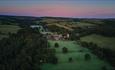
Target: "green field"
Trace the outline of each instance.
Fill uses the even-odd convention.
[[[19,31],[20,27],[15,25],[0,25],[0,32],[5,33],[11,32],[12,33],[16,33],[18,29]]]
[[[2,39],[4,37],[8,37],[8,33],[10,32],[11,33],[15,33],[21,28],[19,26],[13,25],[0,25],[0,31],[1,35],[0,33],[0,39]]]
[[[94,34],[92,35],[86,36],[81,38],[81,41],[91,42],[95,43],[99,46],[103,48],[108,48],[114,50],[115,50],[115,37],[106,37],[99,35]]]
[[[81,22],[78,22],[77,25],[78,26],[82,27],[87,26],[95,26],[95,24],[88,23],[84,22],[85,23]]]
[[[42,66],[42,70],[101,70],[102,65],[103,66],[106,66],[108,70],[112,70],[112,67],[104,61],[99,59],[94,55],[91,53],[90,52],[88,49],[81,47],[80,48],[80,44],[79,46],[75,41],[49,41],[51,45],[51,48],[55,48],[56,50],[56,55],[58,59],[58,64],[54,65],[52,64],[45,64]],[[86,53],[90,54],[91,56],[91,60],[87,61],[85,61],[84,56]],[[65,54],[63,52],[62,54],[62,49],[63,47],[67,47],[69,52]],[[57,48],[54,47],[55,42],[57,42],[60,46]],[[68,58],[72,57],[73,61],[74,62],[70,62],[69,63]],[[81,51],[82,49],[82,53]]]

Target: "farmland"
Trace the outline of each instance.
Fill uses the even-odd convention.
[[[2,37],[7,37],[8,35],[8,33],[15,33],[21,28],[19,26],[13,25],[0,25],[0,39],[4,38]]]
[[[93,35],[89,35],[81,38],[81,41],[91,42],[95,43],[99,46],[103,48],[108,48],[112,50],[115,50],[115,37],[105,37],[100,35],[92,34]]]
[[[17,32],[18,29],[19,31],[20,27],[19,26],[11,25],[0,25],[0,32],[7,34],[8,32],[15,33]]]

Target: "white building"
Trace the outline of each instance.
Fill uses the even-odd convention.
[[[39,28],[43,29],[44,28],[40,25],[30,25],[31,28]]]
[[[31,28],[39,28],[37,29],[41,32],[45,32],[45,30],[42,25],[30,25]]]

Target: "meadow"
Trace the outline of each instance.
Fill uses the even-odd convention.
[[[8,37],[8,33],[15,33],[20,29],[22,29],[18,26],[14,25],[0,25],[0,39],[5,38],[3,37]]]
[[[90,42],[96,43],[99,47],[106,48],[108,48],[112,50],[115,50],[115,37],[107,37],[99,35],[93,34],[91,35],[85,36],[81,38],[81,41]]]
[[[19,31],[20,27],[15,25],[0,25],[0,32],[5,33],[11,32],[12,33],[16,33],[18,29]]]
[[[102,60],[101,60],[90,52],[91,51],[87,49],[80,46],[77,42],[73,41],[52,41],[50,40],[49,42],[51,46],[51,48],[55,48],[56,52],[56,55],[58,59],[58,63],[56,65],[47,63],[45,64],[43,64],[42,69],[43,70],[101,70],[101,67],[106,66],[108,70],[111,70],[112,68],[108,63]],[[91,60],[87,61],[86,61],[84,56],[85,54],[89,54],[91,56]],[[64,47],[68,48],[68,53],[62,53],[62,48]],[[59,44],[59,47],[58,48],[54,47],[54,44],[57,43]],[[71,57],[72,58],[72,62],[70,62],[67,60]]]

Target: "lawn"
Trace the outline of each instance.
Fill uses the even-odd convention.
[[[111,70],[112,67],[107,63],[104,61],[99,59],[94,55],[91,53],[90,52],[88,49],[81,47],[79,46],[81,45],[79,45],[74,41],[49,41],[51,45],[51,48],[55,48],[56,50],[56,55],[58,58],[58,64],[55,65],[51,64],[45,64],[42,66],[42,70],[101,70],[102,65],[103,66],[106,66],[108,70]],[[87,61],[84,59],[84,55],[87,53],[91,55],[91,60]],[[62,49],[63,47],[67,47],[69,52],[65,54],[63,52],[62,54]],[[57,42],[59,45],[59,47],[57,48],[54,47],[54,43]],[[71,62],[68,61],[68,57],[69,58],[72,57],[73,61]]]
[[[114,50],[115,50],[115,37],[105,37],[100,35],[92,34],[93,35],[86,36],[81,38],[81,41],[91,42],[95,43],[99,46],[103,48],[108,48]]]

